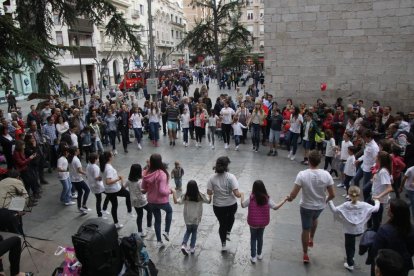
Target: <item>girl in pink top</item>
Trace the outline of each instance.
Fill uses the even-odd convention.
[[[166,214],[165,230],[163,233],[165,240],[169,241],[169,234],[172,218],[172,208],[169,202],[169,196],[172,192],[169,186],[169,175],[164,164],[163,164],[161,155],[157,154],[152,154],[149,161],[149,168],[143,172],[142,189],[147,195],[148,205],[154,216],[155,220],[154,226],[157,239],[157,248],[163,248],[164,244],[161,238],[161,210],[165,210]]]

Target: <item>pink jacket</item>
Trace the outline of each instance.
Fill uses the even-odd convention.
[[[148,203],[160,204],[164,204],[169,202],[169,196],[171,192],[168,182],[168,178],[164,171],[158,170],[148,174],[147,170],[143,172],[142,189],[147,192],[147,199]]]

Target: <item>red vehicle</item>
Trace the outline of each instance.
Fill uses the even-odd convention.
[[[146,80],[149,76],[149,72],[147,71],[143,72],[142,70],[130,70],[132,71],[128,71],[124,76],[124,78],[119,84],[119,88],[122,92],[123,91],[125,90],[124,86],[126,85],[126,90],[129,91],[131,90],[136,86],[134,85],[141,82],[144,86],[146,84]]]

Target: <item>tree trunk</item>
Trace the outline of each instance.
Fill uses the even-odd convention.
[[[220,56],[219,44],[218,33],[219,33],[218,26],[219,22],[218,21],[218,13],[216,4],[216,0],[213,0],[213,9],[214,29],[214,38],[215,42],[214,57],[216,65],[217,77],[217,82],[219,83],[221,76]]]

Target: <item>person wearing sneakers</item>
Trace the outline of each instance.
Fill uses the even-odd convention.
[[[216,164],[214,168],[215,172],[209,179],[207,185],[207,195],[213,195],[213,207],[214,213],[219,222],[219,233],[222,246],[221,252],[227,251],[226,240],[230,241],[230,235],[235,219],[235,214],[237,210],[237,198],[241,197],[239,190],[239,184],[235,176],[227,171],[230,160],[227,156],[223,156],[216,159]]]
[[[128,188],[131,196],[131,202],[138,216],[136,221],[138,230],[138,235],[142,237],[146,237],[146,233],[143,230],[142,226],[143,214],[144,208],[147,212],[147,229],[150,229],[152,224],[152,213],[149,208],[146,195],[142,192],[141,188],[142,178],[142,169],[140,164],[132,164],[130,170],[129,174],[128,179],[125,184],[125,187]]]
[[[60,200],[64,205],[68,206],[76,204],[76,203],[71,200],[72,199],[71,194],[72,185],[70,180],[69,169],[69,164],[67,158],[69,155],[69,148],[65,145],[61,147],[61,157],[58,159],[57,164],[58,178],[61,183],[63,187],[62,194],[61,192]]]
[[[175,146],[176,137],[177,137],[178,120],[180,113],[179,109],[176,105],[176,102],[172,99],[170,99],[169,104],[166,109],[168,134],[170,142],[170,146]]]
[[[134,106],[132,114],[129,119],[130,122],[134,131],[135,137],[137,142],[137,146],[140,151],[142,148],[141,144],[142,134],[142,122],[144,118],[139,108]]]
[[[105,191],[105,188],[102,181],[102,178],[98,164],[98,155],[95,153],[91,153],[89,156],[89,162],[86,168],[86,173],[88,184],[90,188],[90,189],[95,196],[96,198],[96,209],[98,217],[102,217],[101,205],[102,203],[102,195]]]
[[[214,109],[211,109],[209,113],[208,122],[208,131],[207,135],[209,143],[210,143],[211,149],[214,149],[215,147],[215,140],[216,126],[219,119],[219,118],[215,113]]]
[[[183,109],[183,113],[180,116],[180,122],[183,133],[183,145],[186,147],[188,147],[188,139],[190,123],[190,115],[187,108],[186,107]]]
[[[263,122],[266,116],[265,112],[262,107],[260,100],[256,100],[255,106],[252,112],[248,122],[248,126],[251,126],[252,135],[253,151],[258,152],[259,147],[260,143],[260,136],[261,124],[263,124]]]
[[[276,104],[273,104],[272,107],[271,111],[269,112],[270,116],[268,116],[270,130],[269,128],[269,143],[270,149],[268,154],[266,155],[271,156],[276,156],[278,155],[277,150],[277,145],[279,144],[281,129],[282,131],[283,117],[280,113],[280,110]]]
[[[160,154],[152,154],[150,157],[148,169],[143,172],[142,190],[147,193],[147,198],[150,209],[154,216],[155,220],[154,227],[157,240],[157,248],[161,248],[165,246],[161,238],[161,210],[166,212],[165,230],[162,235],[164,236],[165,240],[169,241],[169,232],[172,220],[173,211],[169,201],[169,196],[172,192],[169,186],[169,174],[165,166],[162,161],[162,158]]]
[[[295,157],[297,149],[297,141],[299,137],[301,132],[301,128],[303,121],[303,117],[300,113],[299,107],[295,106],[291,108],[291,113],[289,121],[290,125],[287,142],[287,148],[289,152],[288,156],[292,161],[295,160]]]
[[[359,187],[353,186],[348,190],[348,194],[351,200],[344,203],[336,207],[331,200],[328,202],[330,209],[338,220],[342,222],[345,239],[346,262],[344,264],[345,268],[351,271],[354,269],[354,263],[355,247],[356,237],[360,236],[365,231],[364,226],[370,218],[373,213],[378,211],[381,203],[375,199],[375,206],[368,203],[359,201],[360,191]]]
[[[304,115],[303,131],[303,146],[305,151],[304,156],[304,160],[300,163],[304,165],[309,165],[308,159],[308,155],[310,150],[312,150],[316,148],[315,137],[316,135],[320,135],[321,134],[316,122],[313,118],[313,114],[309,112]]]
[[[72,185],[74,186],[78,194],[77,199],[77,205],[78,209],[82,214],[86,214],[90,210],[86,204],[90,191],[90,189],[82,177],[82,175],[86,176],[86,174],[82,167],[81,161],[79,160],[78,156],[80,153],[78,148],[72,147],[69,150],[69,155],[67,159],[69,163],[69,171]],[[89,154],[88,157],[89,160]]]
[[[103,212],[107,214],[106,210],[108,202],[110,201],[112,206],[111,209],[111,213],[116,228],[119,229],[124,226],[118,222],[117,210],[118,208],[118,201],[117,197],[125,197],[128,213],[133,218],[130,196],[129,192],[122,186],[123,181],[123,177],[119,176],[117,172],[111,163],[112,163],[113,156],[111,152],[105,151],[100,157],[100,169],[103,176],[103,181],[105,189],[107,196],[104,202]]]
[[[251,239],[250,238],[251,250],[251,257],[250,259],[253,264],[255,264],[257,260],[262,260],[263,258],[262,250],[263,244],[263,236],[265,228],[270,222],[270,214],[269,209],[277,210],[287,201],[287,197],[283,200],[277,204],[270,198],[267,192],[266,188],[262,180],[257,180],[253,183],[252,192],[251,194],[245,201],[243,192],[241,195],[241,204],[242,208],[248,207],[248,214],[247,221],[250,227]]]
[[[187,184],[186,192],[184,193],[178,198],[175,190],[173,190],[173,199],[175,204],[183,204],[184,208],[183,213],[186,226],[186,231],[183,238],[181,249],[182,253],[186,256],[188,256],[188,251],[192,254],[196,253],[195,252],[195,245],[197,237],[197,232],[198,226],[201,221],[203,209],[203,203],[211,204],[211,194],[208,198],[205,194],[200,193],[198,187],[196,180],[190,180]],[[186,245],[191,235],[190,247],[189,251]]]
[[[235,112],[230,106],[229,108],[229,104],[227,100],[224,101],[224,106],[221,110],[220,112],[220,116],[222,121],[223,139],[225,144],[225,149],[228,149],[230,140],[230,133],[232,126],[231,127],[232,122],[232,118],[235,113]]]
[[[313,240],[318,224],[318,217],[326,206],[326,203],[333,199],[335,196],[334,187],[333,189],[334,182],[331,175],[326,171],[318,168],[321,161],[321,156],[319,152],[313,149],[309,154],[309,169],[304,170],[299,172],[294,183],[296,183],[287,199],[289,202],[293,201],[302,189],[302,197],[300,203],[300,210],[302,226],[302,234],[301,236],[303,252],[303,262],[309,264],[308,247],[313,247]],[[328,196],[326,196],[326,192],[328,192]]]
[[[243,134],[243,129],[247,129],[247,127],[240,123],[237,116],[236,115],[233,119],[233,121],[232,125],[234,137],[235,143],[235,150],[238,151],[241,138]]]
[[[346,192],[345,196],[349,199],[348,192],[350,185],[351,180],[355,177],[356,173],[355,159],[355,155],[358,151],[358,148],[354,146],[349,146],[348,149],[348,156],[343,171],[345,178],[343,183],[346,190]]]
[[[354,145],[353,144],[352,141],[349,140],[352,138],[352,133],[348,132],[345,131],[343,135],[343,139],[341,143],[340,152],[340,158],[341,162],[340,166],[341,178],[341,183],[336,186],[339,187],[344,187],[345,178],[344,169],[346,163],[349,155],[348,150],[349,147]]]

